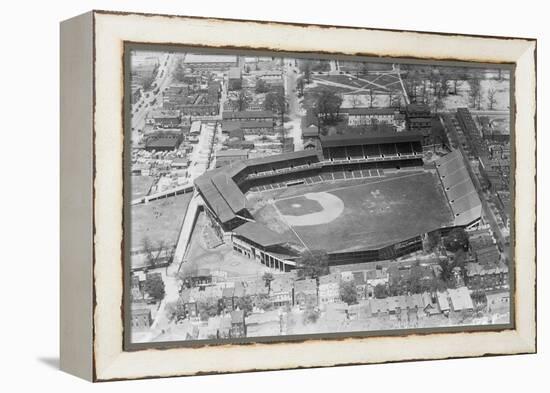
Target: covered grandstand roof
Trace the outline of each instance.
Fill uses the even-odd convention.
[[[417,132],[395,132],[385,131],[383,132],[371,132],[367,135],[341,135],[321,136],[321,143],[323,147],[337,147],[355,145],[364,145],[389,143],[410,142],[420,142],[422,139],[422,134]]]
[[[222,223],[228,222],[237,217],[237,214],[247,207],[245,195],[232,178],[248,167],[287,161],[300,158],[315,158],[315,161],[319,161],[319,152],[315,150],[307,150],[281,154],[240,161],[235,162],[217,169],[209,171],[200,176],[195,180],[195,184],[203,195],[206,202],[216,214]]]
[[[233,212],[237,213],[241,211],[246,208],[246,201],[247,201],[245,196],[233,180],[226,173],[220,172],[212,176],[212,181],[214,185],[230,207]]]
[[[315,150],[301,150],[303,151],[298,151],[280,154],[262,157],[247,160],[246,163],[249,166],[254,166],[267,164],[286,161],[294,159],[311,157],[312,158],[319,158],[319,152]]]
[[[235,218],[236,216],[228,203],[220,193],[211,180],[210,176],[205,176],[203,175],[195,180],[195,184],[200,190],[203,195],[205,201],[216,214],[221,222],[228,222]]]
[[[482,204],[475,187],[471,179],[462,155],[459,150],[456,150],[435,161],[437,171],[441,181],[450,206],[454,216],[454,226],[465,226],[470,224],[481,217]]]
[[[277,245],[281,244],[285,242],[281,235],[271,230],[265,226],[261,224],[254,222],[247,222],[234,230],[236,234],[245,238],[261,246],[266,247]]]

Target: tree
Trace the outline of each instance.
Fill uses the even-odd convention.
[[[360,106],[361,105],[361,101],[359,97],[357,95],[353,94],[351,95],[350,96],[350,102],[352,106],[352,108],[356,108]]]
[[[270,90],[268,85],[264,80],[260,79],[259,79],[256,84],[255,91],[257,93],[266,93]]]
[[[145,283],[145,291],[150,297],[159,301],[163,299],[165,295],[165,285],[160,274],[148,274]]]
[[[480,109],[481,93],[481,84],[480,79],[476,76],[474,76],[469,82],[470,88],[469,95],[472,108],[475,108]]]
[[[303,96],[304,94],[304,79],[300,77],[297,81],[297,88],[299,92],[299,96]]]
[[[270,285],[274,278],[273,274],[269,272],[267,272],[263,274],[262,278],[264,281],[266,286],[270,289]]]
[[[276,113],[281,113],[283,117],[283,124],[284,122],[284,114],[286,111],[286,106],[287,102],[284,93],[279,91],[275,92],[271,92],[265,96],[264,105],[264,109],[267,110],[272,111]]]
[[[451,230],[444,240],[444,246],[448,251],[455,252],[460,249],[466,250],[468,246],[468,236],[466,232],[463,228],[455,228]]]
[[[496,97],[496,90],[492,88],[490,88],[487,92],[487,99],[489,107],[489,110],[493,110],[494,106],[495,105],[497,101],[495,95]]]
[[[453,268],[458,267],[462,270],[464,269],[468,260],[468,256],[466,252],[463,249],[459,248],[455,253],[453,259]]]
[[[447,259],[439,262],[439,266],[441,271],[440,277],[444,282],[448,282],[452,276],[452,272],[453,266],[451,262]]]
[[[250,101],[250,97],[243,91],[240,91],[237,96],[236,102],[238,110],[241,111],[242,111],[246,110],[247,106]]]
[[[183,63],[180,59],[177,64],[173,74],[175,79],[180,82],[181,82],[184,80],[185,76],[185,69],[183,65]]]
[[[302,71],[304,75],[305,82],[308,84],[311,83],[311,65],[309,61],[305,60],[301,62],[301,65]]]
[[[333,92],[328,90],[323,90],[318,97],[316,106],[318,113],[322,116],[325,123],[334,123],[338,118],[339,112],[342,102],[342,98],[337,95]]]
[[[264,103],[264,108],[271,111],[275,113],[281,113],[281,127],[283,145],[285,138],[284,121],[284,117],[286,112],[286,108],[287,102],[284,92],[279,91],[275,92],[271,92],[266,95]]]
[[[363,62],[361,68],[361,72],[363,75],[367,75],[369,71],[369,64],[365,62]]]
[[[374,99],[373,93],[373,89],[371,89],[373,88],[369,89],[369,107],[371,108],[373,107]]]
[[[426,251],[430,252],[436,250],[437,248],[441,243],[441,235],[438,229],[435,231],[429,232],[427,236],[427,249]]]
[[[149,238],[149,237],[146,236],[142,238],[142,248],[145,255],[145,263],[147,267],[152,267],[155,265],[156,261],[155,254],[155,250],[152,243]]]
[[[408,279],[407,285],[407,289],[409,292],[414,294],[423,292],[423,269],[419,265],[411,266],[410,273]]]
[[[241,310],[245,313],[245,316],[249,315],[252,311],[253,307],[253,301],[250,295],[246,295],[238,299],[237,298],[236,307]]]
[[[345,281],[347,282],[343,282],[340,286],[340,296],[341,300],[349,305],[354,304],[356,304],[358,299],[357,288],[355,282],[351,281]]]
[[[198,303],[199,313],[200,319],[204,321],[208,320],[211,317],[217,316],[220,313],[219,306],[217,299],[210,298],[206,300],[206,301]]]
[[[306,324],[313,323],[317,322],[318,318],[319,318],[320,314],[319,310],[313,302],[309,302],[306,304],[306,308],[303,316],[305,325]]]
[[[388,297],[389,295],[388,291],[385,285],[381,284],[377,284],[374,288],[373,294],[374,292],[374,297],[378,299],[382,299]]]
[[[256,302],[256,306],[261,309],[265,311],[269,311],[273,309],[273,304],[270,300],[269,296],[265,294],[262,294],[257,297]]]
[[[328,254],[324,251],[312,251],[310,252],[304,252],[297,261],[297,272],[299,278],[314,278],[316,279],[321,276],[328,274],[329,270],[328,265]]]

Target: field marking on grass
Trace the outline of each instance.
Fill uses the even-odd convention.
[[[309,253],[312,254],[310,249],[298,234],[295,230],[286,220],[275,204],[274,202],[270,202],[270,203],[274,208],[282,221],[286,224],[295,235]]]
[[[413,173],[401,176],[393,177],[389,177],[379,180],[371,182],[345,186],[328,189],[321,191],[317,192],[329,192],[348,189],[358,187],[369,186],[375,184],[379,184],[384,182],[416,176],[421,175],[429,172],[424,172]],[[274,201],[281,201],[296,198],[303,195],[295,195],[291,196],[277,199],[273,198]]]

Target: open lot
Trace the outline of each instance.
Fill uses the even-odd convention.
[[[148,195],[149,192],[154,182],[154,178],[150,176],[132,176],[130,180],[131,186],[131,199],[138,199],[144,196]]]
[[[223,271],[227,273],[228,278],[233,279],[237,277],[246,278],[261,277],[264,272],[269,271],[268,268],[238,253],[234,252],[231,246],[227,244],[222,244],[213,248],[209,247],[205,238],[203,230],[208,224],[208,219],[204,213],[200,213],[192,233],[186,260],[188,261],[182,265],[181,271],[185,273],[192,271],[198,268],[205,268],[218,271]]]
[[[436,175],[429,172],[419,172],[368,180],[348,182],[332,182],[309,186],[293,187],[271,195],[262,194],[258,209],[253,213],[256,219],[275,231],[287,237],[288,241],[304,248],[325,250],[329,252],[348,251],[376,248],[413,237],[449,224],[453,218]],[[299,212],[300,206],[304,206],[303,212]],[[341,201],[341,209],[336,201]]]
[[[176,244],[179,233],[187,207],[193,194],[189,193],[164,199],[157,200],[144,204],[132,206],[131,211],[131,248],[134,250],[142,248],[143,239],[147,237],[155,247],[162,243],[166,246],[172,246]]]

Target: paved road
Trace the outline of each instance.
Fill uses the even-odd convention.
[[[293,66],[292,63],[288,64],[285,63],[284,74],[285,72],[285,92],[288,102],[288,114],[290,121],[285,124],[286,127],[290,126],[287,132],[289,137],[293,138],[295,151],[303,150],[303,145],[301,127],[302,111],[296,93],[297,80],[299,75],[299,71],[297,67]]]
[[[175,54],[166,54],[161,57],[160,65],[155,82],[157,87],[153,90],[158,90],[157,94],[155,94],[151,91],[147,92],[149,96],[147,98],[143,95],[139,102],[144,104],[140,109],[132,114],[132,129],[136,130],[143,130],[146,116],[151,110],[151,102],[157,99],[156,104],[161,104],[162,92],[169,86],[172,81],[172,75],[174,68],[177,63]],[[177,59],[183,58],[180,54]]]

